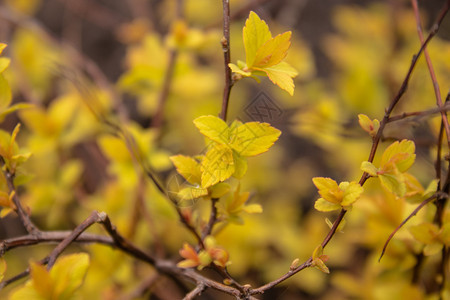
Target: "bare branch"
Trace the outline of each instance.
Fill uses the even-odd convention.
[[[394,231],[390,234],[383,247],[382,252],[378,260],[379,262],[383,256],[390,241],[398,231],[399,230],[414,216],[425,206],[429,203],[437,198],[441,193],[437,193],[421,202],[419,206],[415,208],[413,212],[404,220],[402,221],[400,225],[398,225]]]
[[[230,50],[230,11],[229,0],[223,0],[223,36],[221,41],[222,47],[224,54],[225,81],[224,92],[223,90],[222,109],[220,114],[220,118],[226,121],[229,101],[231,89],[233,85],[232,78],[232,74],[231,70],[228,65],[231,61]]]
[[[182,299],[185,300],[190,300],[194,299],[198,296],[200,296],[203,291],[204,291],[206,287],[201,283],[200,283],[190,292]]]

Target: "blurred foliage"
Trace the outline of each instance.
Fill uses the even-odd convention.
[[[117,38],[125,48],[124,57],[114,63],[124,66],[122,72],[110,89],[78,64],[72,53],[43,32],[25,24],[10,29],[0,61],[0,119],[23,124],[21,129],[0,131],[0,153],[7,168],[15,171],[20,199],[37,224],[45,230],[72,229],[94,210],[105,211],[125,237],[159,257],[176,259],[182,267],[204,267],[213,261],[220,266],[226,266],[234,277],[255,287],[275,279],[287,272],[297,257],[301,263],[312,256],[314,266],[321,270],[307,269],[288,280],[263,299],[364,299],[439,299],[436,286],[441,278],[434,278],[442,247],[450,248],[450,211],[446,205],[441,229],[432,222],[436,209],[433,204],[427,205],[396,234],[380,264],[377,258],[389,234],[425,199],[437,190],[433,166],[440,123],[438,115],[421,119],[420,124],[406,120],[388,124],[374,162],[367,162],[372,139],[378,129],[386,107],[403,80],[413,55],[420,48],[413,11],[407,6],[377,3],[369,6],[338,6],[333,8],[332,19],[335,31],[321,38],[322,49],[328,58],[328,75],[317,78],[314,51],[295,29],[291,33],[276,20],[264,22],[253,12],[250,22],[238,17],[231,23],[231,54],[233,63],[246,56],[246,61],[232,67],[242,77],[265,74],[288,93],[264,79],[258,86],[251,80],[238,80],[231,93],[230,120],[227,124],[216,117],[221,107],[223,80],[223,53],[221,45],[221,4],[206,0],[185,0],[183,18],[176,17],[176,0],[159,1],[155,10],[162,24],[136,17],[117,29]],[[90,254],[61,257],[50,272],[33,261],[29,281],[1,290],[0,295],[20,299],[34,285],[43,299],[122,299],[138,288],[141,280],[154,275],[155,271],[120,252],[101,245],[75,245],[69,250]],[[396,113],[433,108],[435,99],[425,62],[421,59]],[[179,220],[176,210],[168,200],[174,194],[189,224],[203,230],[207,224],[212,200],[217,198],[218,222],[207,239],[207,248],[199,252],[193,246],[196,241]],[[0,261],[0,278],[9,278],[25,269],[29,260],[36,261],[47,254],[39,245],[24,252],[9,251]],[[436,36],[428,47],[440,83],[450,83],[450,43]],[[260,90],[281,112],[279,118],[252,120],[248,109]],[[157,110],[172,51],[177,53],[160,129],[149,125]],[[0,177],[0,198],[2,226],[6,226],[14,206],[3,173]],[[344,225],[325,249],[319,246],[336,216],[335,209],[349,208]],[[8,1],[3,4],[16,13],[32,16],[38,13],[42,1]],[[142,164],[159,174],[168,195],[162,194],[146,176]],[[255,49],[249,49],[250,29],[253,25],[266,33]],[[285,72],[282,84],[263,69],[280,65]],[[236,139],[248,140],[249,131],[257,137],[258,147],[243,147]],[[229,160],[226,166],[208,165],[219,152]],[[231,1],[231,12],[244,8],[250,1]],[[362,188],[356,181],[362,175],[362,169],[372,176]],[[450,284],[447,278],[441,299],[450,299]],[[423,263],[419,281],[411,283],[419,263]],[[262,44],[279,43],[280,48],[259,50]],[[211,177],[204,176],[208,166],[217,170]],[[256,65],[248,56],[265,56]],[[269,29],[285,33],[272,38]],[[64,260],[72,260],[74,271],[68,268]],[[105,233],[95,225],[89,232]],[[213,299],[229,299],[216,292]],[[108,125],[120,123],[120,131]],[[67,292],[68,296],[61,296],[59,288]],[[70,77],[64,70],[74,70]]]

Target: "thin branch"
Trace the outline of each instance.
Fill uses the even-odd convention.
[[[368,160],[369,162],[373,162],[374,157],[383,132],[385,127],[388,122],[390,115],[397,104],[406,91],[411,77],[418,60],[428,44],[438,31],[443,20],[449,9],[449,1],[446,1],[439,14],[428,36],[421,46],[419,50],[416,55],[414,55],[411,63],[404,80],[399,90],[396,95],[391,102],[389,106],[386,110],[384,117],[380,123],[380,127],[378,131],[376,136],[374,137],[372,146]],[[368,179],[367,175],[362,176],[366,179],[361,181],[363,182]]]
[[[170,89],[175,70],[176,60],[178,56],[178,51],[175,49],[170,49],[169,56],[165,75],[163,80],[163,84],[157,100],[157,106],[156,111],[151,121],[150,127],[159,129],[162,125],[164,112],[164,108],[166,107],[166,103],[169,96]]]
[[[202,233],[202,239],[206,238],[206,236],[210,235],[215,224],[217,220],[217,211],[216,204],[219,199],[215,198],[214,198],[212,199],[211,200],[211,210],[210,217],[208,223],[205,227]]]
[[[230,11],[229,0],[223,0],[223,36],[221,41],[222,47],[224,54],[225,81],[222,103],[222,107],[220,115],[220,118],[226,121],[229,101],[231,89],[233,85],[232,78],[232,74],[231,70],[228,65],[231,61],[230,50]]]
[[[105,213],[99,213],[95,210],[88,218],[79,225],[64,239],[56,246],[48,256],[48,260],[47,269],[51,269],[59,256],[67,247],[71,244],[88,228],[95,223],[101,222],[104,217]]]
[[[201,295],[201,294],[206,288],[206,286],[202,283],[200,283],[190,292],[182,299],[185,300],[192,300],[196,298],[196,297]]]
[[[152,119],[150,127],[157,128],[161,128],[163,120],[164,112],[172,83],[174,75],[176,63],[178,55],[178,49],[174,48],[170,49],[167,67],[162,86],[157,102],[157,108],[155,113]],[[176,0],[176,12],[175,21],[181,20],[183,17],[183,0]]]
[[[31,220],[30,217],[23,207],[18,196],[14,183],[14,177],[15,175],[5,168],[5,162],[3,157],[0,157],[0,164],[2,168],[4,176],[6,180],[10,195],[13,194],[12,199],[15,206],[15,210],[21,222],[24,226],[28,233],[37,235],[40,231],[36,226]]]
[[[152,275],[140,283],[132,292],[125,296],[121,297],[120,298],[120,299],[125,300],[130,300],[138,298],[143,297],[145,293],[151,289],[158,281],[160,279],[160,275],[158,274],[152,274]]]
[[[436,99],[436,105],[441,109],[445,106],[442,101],[440,89],[431,59],[428,53],[427,49],[424,49],[424,57],[425,57],[430,76],[433,86]],[[417,27],[418,34],[421,44],[424,44],[424,40],[421,23],[419,10],[417,0],[411,0],[411,4],[412,4],[415,16]],[[447,117],[446,112],[441,110],[442,122],[443,122],[447,138],[447,143],[450,149],[450,132],[449,123]],[[447,5],[449,5],[449,1],[447,1]]]
[[[437,107],[426,110],[410,112],[405,112],[397,115],[391,116],[389,118],[387,122],[390,123],[403,120],[407,118],[411,118],[412,117],[417,118],[417,119],[426,117],[431,116],[438,113],[444,113],[450,110],[450,105],[446,104],[440,108]]]
[[[408,217],[403,220],[395,229],[389,236],[384,245],[380,256],[378,260],[379,261],[381,260],[385,252],[390,241],[398,231],[399,230],[414,216],[425,206],[429,203],[437,198],[440,194],[441,193],[437,193],[421,202]]]
[[[0,256],[2,256],[7,252],[13,249],[17,248],[30,246],[39,244],[50,243],[56,243],[60,242],[66,238],[70,235],[72,231],[40,231],[38,235],[33,235],[31,234],[12,238],[0,241]],[[76,238],[75,242],[80,243],[93,243],[102,244],[114,247],[114,241],[110,237],[88,233],[83,233]]]

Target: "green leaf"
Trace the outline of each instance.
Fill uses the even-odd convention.
[[[374,176],[374,177],[378,176],[378,169],[371,163],[367,161],[363,161],[365,162],[362,162],[360,169],[365,172],[367,172],[370,176]]]
[[[188,156],[180,155],[172,156],[170,158],[176,168],[178,173],[184,177],[189,183],[194,184],[201,184],[201,175],[200,164],[194,159]]]
[[[267,24],[262,20],[259,17],[255,12],[251,11],[243,29],[243,39],[246,55],[246,62],[247,66],[251,67],[254,63],[257,53],[258,49],[269,40],[272,38],[271,33]]]
[[[233,155],[232,150],[228,146],[215,143],[213,143],[209,148],[201,163],[201,172],[202,170],[201,183],[202,187],[205,188],[209,187],[217,183],[225,180],[229,178],[234,173],[235,169]]]
[[[231,132],[230,137],[230,145],[239,155],[244,156],[254,156],[266,152],[271,147],[281,134],[282,132],[266,123],[253,122],[249,122],[239,126],[235,127]]]
[[[227,124],[221,119],[211,115],[206,116],[202,116],[195,119],[194,122],[195,125],[203,135],[216,142],[222,144],[227,144],[229,140],[229,129]]]

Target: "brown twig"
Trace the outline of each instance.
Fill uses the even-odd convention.
[[[202,283],[200,283],[190,292],[182,299],[185,300],[192,300],[196,298],[196,297],[201,295],[201,294],[206,288],[206,286]]]
[[[441,108],[437,108],[439,107],[428,109],[428,110],[409,112],[405,112],[397,115],[391,116],[389,118],[387,122],[390,123],[399,121],[404,120],[404,119],[414,117],[414,121],[416,117],[418,119],[434,115],[434,114],[446,112],[450,110],[450,105],[446,104]]]
[[[229,0],[223,0],[223,36],[221,42],[224,55],[225,82],[223,94],[221,114],[220,112],[220,118],[226,121],[229,101],[231,89],[233,85],[232,78],[232,74],[231,70],[228,65],[231,61],[230,50],[230,11]]]
[[[384,245],[378,261],[380,261],[384,254],[390,241],[398,231],[399,230],[414,216],[425,206],[429,203],[434,200],[439,196],[440,196],[440,193],[436,193],[423,201],[418,205],[410,215],[401,222],[389,236]]]
[[[214,198],[212,199],[211,200],[211,208],[210,217],[208,223],[205,227],[202,233],[202,239],[206,238],[209,234],[210,235],[214,226],[217,221],[217,211],[216,204],[218,200],[219,199]]]
[[[28,233],[35,235],[38,235],[40,231],[36,226],[31,220],[30,217],[23,207],[18,196],[14,183],[14,179],[15,175],[5,168],[5,162],[3,157],[0,157],[0,164],[2,168],[4,176],[6,180],[10,195],[13,194],[12,200],[15,206],[15,210],[21,222],[24,226]]]
[[[0,256],[2,256],[7,252],[11,250],[16,248],[30,246],[38,244],[51,243],[56,243],[61,241],[71,234],[71,231],[40,231],[38,235],[33,235],[31,234],[12,238],[0,241]],[[87,233],[83,233],[78,236],[75,242],[80,243],[93,243],[102,244],[114,247],[114,241],[110,237],[106,236],[99,235]]]
[[[151,121],[150,127],[160,129],[162,125],[164,113],[164,108],[165,110],[167,100],[169,96],[172,83],[174,75],[176,63],[178,55],[178,49],[174,48],[170,49],[166,71],[163,81],[162,87],[157,101],[157,106],[156,111]],[[183,19],[183,0],[176,0],[176,19],[175,21]]]
[[[446,111],[442,110],[444,106],[441,95],[440,89],[431,59],[428,53],[427,49],[424,49],[424,56],[426,60],[427,66],[433,86],[436,99],[436,104],[441,110],[442,121],[443,123],[447,138],[447,143],[450,148],[450,132],[449,123],[447,118]],[[419,10],[417,0],[410,0],[414,11],[419,39],[422,45],[424,43],[424,39],[422,29]],[[447,1],[447,5],[449,5],[449,1]]]
[[[156,111],[151,121],[150,127],[160,129],[162,125],[163,120],[164,110],[168,98],[173,77],[175,69],[176,61],[179,52],[175,49],[170,49],[169,55],[168,62],[165,75],[163,80],[163,84],[157,100],[157,106]]]
[[[94,211],[88,218],[79,225],[65,238],[54,248],[48,257],[47,269],[51,269],[59,256],[67,247],[71,244],[88,228],[95,223],[101,222],[105,218],[106,214],[104,213],[99,213]]]

